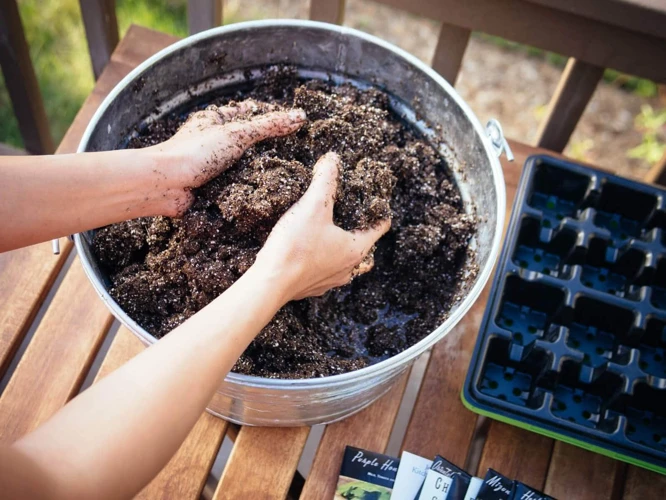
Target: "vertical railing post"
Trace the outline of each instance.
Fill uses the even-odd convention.
[[[559,152],[563,151],[567,143],[604,73],[604,68],[570,58],[561,77],[556,90],[550,101],[547,117],[542,121],[537,134],[536,146]]]
[[[444,23],[442,23],[435,51],[432,62],[432,67],[446,79],[452,85],[454,86],[462,64],[462,60],[472,32],[468,29]]]
[[[310,20],[321,21],[340,25],[344,22],[345,0],[311,0],[310,5]]]
[[[35,73],[31,62],[28,45],[26,41],[18,8],[15,0],[0,0],[0,61],[6,85],[18,123],[25,149],[32,154],[46,154],[53,153],[54,147],[42,98]]]
[[[188,5],[187,9],[189,33],[193,34],[213,28],[222,24],[222,0],[188,0]]]
[[[115,0],[80,0],[80,6],[86,34],[95,79],[97,79],[106,65],[109,61],[112,53],[119,41],[119,37],[115,6]]]

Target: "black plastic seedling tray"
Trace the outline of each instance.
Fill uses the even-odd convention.
[[[526,161],[508,231],[463,391],[463,403],[476,412],[666,474],[666,190],[632,181],[584,166],[544,156],[533,156]]]

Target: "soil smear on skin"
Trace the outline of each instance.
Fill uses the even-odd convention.
[[[276,221],[307,190],[316,160],[328,151],[336,151],[343,161],[334,212],[335,223],[346,230],[366,228],[392,214],[392,228],[375,246],[374,270],[323,296],[288,303],[260,333],[237,362],[233,372],[273,378],[307,378],[333,375],[355,370],[391,357],[416,343],[441,324],[476,272],[468,244],[477,227],[475,217],[464,212],[461,196],[444,159],[405,122],[390,109],[388,96],[375,88],[361,90],[349,84],[335,85],[320,80],[300,81],[292,68],[274,68],[249,90],[214,99],[193,109],[163,117],[133,136],[125,147],[140,148],[161,142],[172,136],[190,113],[211,103],[218,105],[249,98],[287,108],[304,108],[309,120],[298,132],[287,137],[267,140],[252,147],[224,173],[193,192],[195,201],[182,218],[148,217],[99,228],[94,237],[94,252],[111,280],[110,294],[135,321],[156,337],[162,337],[225,291],[250,267]]]

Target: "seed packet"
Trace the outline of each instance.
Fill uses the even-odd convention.
[[[353,447],[347,446],[345,451],[335,494],[334,500],[370,499],[375,500],[390,500],[392,490],[400,462],[397,458]]]
[[[464,500],[475,500],[477,499],[480,488],[483,483],[483,479],[476,477],[471,477],[469,485],[467,491],[465,495]]]
[[[458,467],[437,454],[426,476],[421,493],[418,500],[430,500],[434,499],[443,500],[464,500],[466,491],[467,491],[471,477],[468,473]]]
[[[537,490],[518,481],[514,481],[512,492],[511,490],[510,500],[555,500],[554,497],[549,496]]]
[[[478,500],[509,500],[513,485],[513,481],[507,478],[494,470],[489,468],[485,476],[476,498]]]
[[[428,470],[432,464],[432,461],[414,454],[404,451],[400,458],[400,463],[391,496],[391,500],[413,500],[417,498],[419,491],[422,486]]]

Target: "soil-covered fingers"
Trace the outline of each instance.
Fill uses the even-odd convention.
[[[383,219],[370,228],[365,230],[358,230],[349,232],[352,241],[351,246],[359,256],[362,263],[375,244],[382,236],[388,232],[391,226],[391,219]]]
[[[329,152],[319,158],[314,167],[312,181],[303,199],[317,207],[323,206],[330,217],[332,219],[340,168],[340,158],[335,152]]]
[[[209,107],[191,114],[183,124],[179,130],[201,131],[209,127],[222,124],[221,118],[218,112],[210,106]]]
[[[288,135],[298,130],[305,122],[307,117],[304,111],[300,109],[293,109],[286,111],[275,111],[253,117],[247,120],[233,122],[227,123],[224,127],[227,132],[235,136],[239,146],[246,149],[260,141],[270,138]]]
[[[274,111],[278,108],[275,105],[253,100],[254,99],[249,99],[242,101],[234,101],[222,107],[210,106],[207,108],[214,108],[225,123],[237,117],[262,112],[266,113]]]
[[[374,255],[371,253],[367,253],[363,258],[359,264],[352,270],[351,275],[352,278],[366,273],[370,271],[374,266]]]

